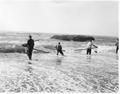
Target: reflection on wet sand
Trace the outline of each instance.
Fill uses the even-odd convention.
[[[25,71],[30,72],[28,73],[32,73],[33,69],[32,66],[28,65],[27,64]],[[30,62],[28,62],[28,64],[33,64]]]
[[[91,62],[91,55],[88,55],[87,58],[87,62]]]
[[[29,60],[28,64],[32,64]]]
[[[98,56],[93,56],[95,55],[90,56],[84,55],[74,55],[65,57],[61,56],[54,56],[44,55],[40,57],[39,55],[35,54],[35,59],[31,61],[17,62],[16,60],[12,60],[12,62],[8,62],[4,60],[3,65],[1,60],[0,65],[3,69],[1,69],[0,68],[1,72],[5,70],[5,71],[10,73],[1,73],[0,80],[0,92],[8,92],[6,91],[13,92],[63,92],[82,92],[80,93],[91,92],[97,93],[104,92],[109,92],[109,93],[113,92],[117,92],[119,87],[118,80],[118,63],[116,63],[116,58],[110,57],[108,55],[103,57],[102,55]],[[111,63],[105,61],[111,60]],[[11,57],[9,57],[9,60],[11,60]]]
[[[57,57],[56,61],[56,65],[61,65],[63,60],[63,57]]]
[[[116,54],[116,60],[119,60],[119,56],[120,55]]]

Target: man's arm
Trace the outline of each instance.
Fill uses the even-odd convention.
[[[93,44],[94,47],[97,48],[99,47]]]

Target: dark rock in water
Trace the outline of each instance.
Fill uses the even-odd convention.
[[[69,41],[78,41],[82,42],[91,40],[95,40],[95,38],[91,36],[79,35],[55,35],[50,38],[55,39],[57,39]]]

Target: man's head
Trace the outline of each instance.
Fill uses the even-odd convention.
[[[57,43],[60,44],[60,42]]]
[[[30,34],[29,36],[30,40],[32,37]]]
[[[89,42],[92,42],[94,40],[89,40]]]

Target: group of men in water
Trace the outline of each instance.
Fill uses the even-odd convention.
[[[33,38],[32,40],[32,36],[30,34],[29,39],[27,42],[27,53],[29,60],[32,60],[32,54],[34,47],[34,43],[35,45]],[[92,52],[93,47],[96,48],[98,47],[92,43],[94,42],[91,40],[90,40],[87,45],[86,52],[87,55],[91,55],[91,50]],[[64,55],[62,48],[62,44],[61,46],[60,41],[57,46],[56,44],[57,56],[59,53],[64,56]],[[118,53],[119,47],[119,41],[118,38],[115,45],[116,47],[116,55]],[[96,53],[98,52],[96,51],[95,51]]]
[[[34,43],[35,45],[33,38],[32,40],[32,36],[30,34],[29,39],[27,42],[27,53],[29,60],[32,60],[32,54],[34,47]],[[61,44],[60,45],[60,41],[57,46],[56,44],[57,56],[60,52],[60,54],[64,56],[64,55]]]

